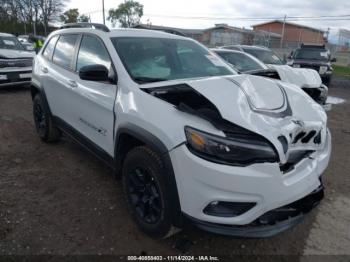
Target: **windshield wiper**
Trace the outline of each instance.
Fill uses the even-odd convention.
[[[150,83],[163,81],[167,81],[168,79],[163,78],[159,78],[145,77],[135,77],[133,78],[136,82],[141,83]]]

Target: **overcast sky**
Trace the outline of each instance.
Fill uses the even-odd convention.
[[[248,18],[274,17],[293,16],[329,16],[348,15],[347,20],[333,21],[310,21],[302,20],[293,22],[302,24],[326,30],[330,28],[332,37],[334,38],[339,28],[350,29],[350,0],[283,0],[248,0],[244,1],[232,0],[177,0],[173,1],[161,0],[139,0],[144,6],[144,15],[141,21],[146,24],[149,19],[152,24],[185,28],[207,28],[212,26],[216,23],[226,23],[233,26],[250,28],[251,25],[263,22],[261,21],[245,21],[237,18],[247,17]],[[91,16],[92,22],[102,22],[102,0],[71,0],[66,8],[78,8],[80,13],[84,13]],[[115,8],[124,0],[105,0],[106,17],[109,8]],[[179,17],[232,17],[232,19],[184,19]]]

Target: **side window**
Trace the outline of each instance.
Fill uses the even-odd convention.
[[[57,41],[58,37],[58,35],[54,36],[50,39],[48,44],[46,46],[44,51],[43,52],[43,56],[48,59],[51,60],[52,58],[53,53],[55,45]]]
[[[74,49],[78,35],[61,35],[56,45],[56,46],[53,57],[53,62],[65,68],[70,69],[71,67],[71,63],[74,56]]]
[[[76,70],[78,71],[83,67],[89,65],[97,64],[104,65],[109,71],[111,68],[111,61],[108,52],[102,42],[97,38],[93,36],[85,35],[82,39],[79,52],[78,54]]]

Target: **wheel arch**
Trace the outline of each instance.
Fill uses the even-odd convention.
[[[182,216],[180,203],[175,176],[170,156],[169,151],[165,145],[161,140],[151,133],[143,128],[133,124],[128,124],[118,128],[116,135],[115,144],[115,169],[117,178],[121,178],[121,171],[124,159],[128,151],[137,146],[146,146],[156,153],[160,156],[164,165],[166,171],[165,174],[166,174],[165,178],[167,189],[170,194],[172,204],[173,208],[173,212],[172,216],[174,219],[173,224],[177,227],[182,227]]]

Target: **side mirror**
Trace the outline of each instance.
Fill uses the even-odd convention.
[[[98,64],[94,64],[96,65],[90,65],[82,67],[79,71],[79,76],[82,80],[95,81],[108,81],[109,79],[108,74],[108,70],[105,66]]]
[[[333,58],[329,61],[332,62],[337,62],[337,59],[335,58]]]

